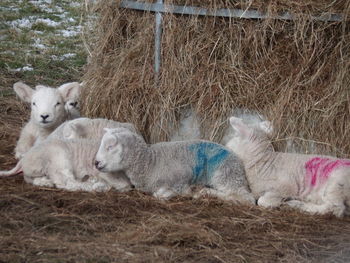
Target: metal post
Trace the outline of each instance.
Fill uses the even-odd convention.
[[[155,61],[154,68],[156,77],[156,81],[160,80],[159,79],[159,75],[161,62],[161,48],[162,28],[162,16],[161,12],[157,12],[156,14],[155,21],[155,55],[154,57]],[[163,4],[163,0],[157,0],[157,4]]]

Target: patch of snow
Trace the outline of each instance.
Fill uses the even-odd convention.
[[[5,54],[6,54],[14,56],[15,54],[15,52],[13,51],[7,50],[0,53]]]
[[[12,27],[17,28],[31,28],[34,24],[41,23],[42,23],[48,26],[55,27],[61,25],[61,22],[56,22],[50,19],[36,18],[38,17],[32,16],[28,16],[30,17],[14,20],[6,23]]]
[[[0,41],[6,40],[8,37],[8,36],[4,34],[0,34]]]
[[[82,30],[82,26],[78,25],[79,26],[73,26],[69,27],[65,30],[58,30],[59,34],[65,37],[73,37],[79,35]]]
[[[21,68],[11,69],[10,70],[10,71],[17,72],[28,71],[32,71],[34,70],[32,66],[33,65],[28,64],[28,65]]]
[[[40,9],[42,12],[51,13],[57,13],[55,12],[61,13],[64,11],[61,6],[53,5],[53,4],[51,0],[30,0],[29,3]]]
[[[76,56],[76,54],[74,53],[68,53],[66,54],[65,54],[61,56],[52,55],[51,58],[52,59],[55,61],[62,61],[68,58],[71,58]]]
[[[15,28],[31,28],[33,23],[32,21],[31,21],[33,17],[27,17],[29,18],[25,18],[14,20],[6,23],[9,25]]]
[[[56,22],[50,19],[46,19],[48,18],[44,19],[40,18],[36,20],[35,23],[35,24],[40,23],[42,23],[48,26],[52,27],[56,27],[60,25],[62,23],[60,22]]]
[[[63,55],[62,56],[62,57],[67,58],[75,57],[77,55],[74,53],[68,53]]]
[[[7,6],[9,7],[0,7],[0,11],[11,12],[19,12],[20,9],[16,7],[12,6]]]
[[[70,7],[77,8],[81,6],[81,3],[77,2],[71,2],[70,5]]]
[[[35,44],[34,42],[33,47],[41,49],[46,49],[47,47],[43,44],[41,43],[41,39],[37,38],[39,39],[35,39]]]
[[[77,21],[75,19],[70,17],[71,18],[69,18],[65,21],[73,23]]]

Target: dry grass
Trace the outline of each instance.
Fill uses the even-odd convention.
[[[166,203],[162,203],[149,196],[136,192],[121,194],[113,192],[100,194],[86,193],[70,193],[58,190],[37,188],[23,183],[22,178],[1,179],[0,224],[0,254],[1,262],[277,262],[348,262],[350,258],[350,218],[338,219],[331,217],[312,217],[285,209],[270,211],[257,208],[240,207],[214,200],[206,200],[196,201],[184,198],[177,198]]]
[[[134,122],[150,142],[166,140],[171,132],[172,123],[177,121],[180,109],[190,104],[200,115],[206,138],[218,141],[222,135],[222,130],[227,124],[226,120],[234,108],[243,108],[257,111],[273,120],[276,132],[275,137],[277,149],[284,150],[287,138],[291,138],[297,151],[335,154],[342,157],[349,157],[350,143],[349,87],[350,83],[350,45],[349,22],[340,23],[318,22],[309,19],[308,14],[316,15],[325,11],[349,13],[349,4],[345,1],[302,1],[269,1],[268,6],[265,1],[233,1],[228,4],[224,1],[209,1],[172,1],[177,4],[188,4],[200,6],[254,8],[267,9],[272,13],[283,10],[290,10],[300,18],[296,21],[252,20],[178,16],[165,15],[162,43],[162,67],[159,81],[155,81],[153,67],[154,29],[154,15],[147,13],[118,9],[115,1],[106,2],[98,9],[101,16],[97,32],[92,61],[88,67],[85,76],[89,89],[85,93],[85,112],[90,116],[100,116]]]

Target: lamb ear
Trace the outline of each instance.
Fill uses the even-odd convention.
[[[80,137],[86,137],[86,134],[84,125],[82,125],[78,123],[72,123],[69,125],[71,129],[74,133]]]
[[[246,136],[249,133],[250,129],[246,124],[244,124],[242,119],[235,117],[230,117],[230,119],[229,120],[232,127],[238,134],[242,136]]]
[[[26,102],[31,103],[31,100],[33,95],[35,91],[35,90],[30,87],[27,85],[21,82],[18,82],[14,84],[13,88],[16,93],[21,100]]]
[[[104,129],[105,133],[112,133],[113,129],[111,128],[104,128],[103,131]]]
[[[273,132],[273,126],[271,122],[269,121],[262,121],[259,125],[260,129],[264,131],[266,134],[271,135]]]
[[[67,83],[60,86],[58,89],[61,94],[63,98],[64,102],[66,102],[69,100],[76,100],[78,99],[80,94],[81,86],[78,82],[70,82],[72,83]]]

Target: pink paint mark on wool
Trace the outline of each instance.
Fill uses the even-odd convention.
[[[315,157],[306,162],[305,167],[308,178],[311,178],[310,185],[314,186],[319,182],[323,181],[329,177],[332,172],[336,169],[340,167],[346,166],[350,166],[350,160],[331,159],[327,158]]]

